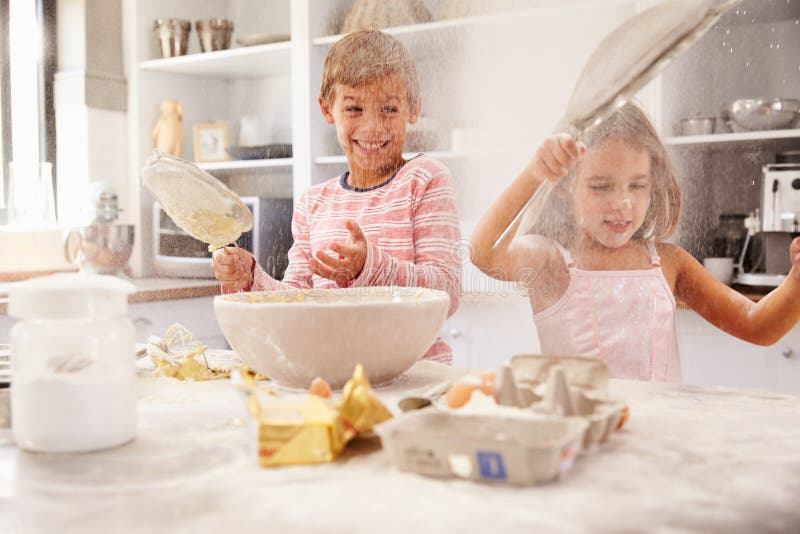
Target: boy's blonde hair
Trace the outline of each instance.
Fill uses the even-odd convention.
[[[398,74],[405,82],[409,104],[416,105],[420,95],[420,84],[415,62],[408,49],[398,40],[378,30],[364,30],[350,33],[334,44],[327,55],[323,69],[320,96],[331,105],[335,97],[334,90],[336,84],[342,84],[350,87],[393,73]]]
[[[644,222],[634,235],[633,239],[662,241],[670,237],[678,226],[681,205],[680,192],[674,168],[659,135],[644,111],[633,103],[628,103],[610,117],[586,134],[581,140],[589,150],[600,147],[609,142],[618,141],[632,147],[647,151],[651,160],[651,182],[650,203]],[[533,233],[547,236],[567,246],[575,238],[574,218],[571,195],[568,190],[580,170],[580,166],[559,182],[545,208],[547,212],[545,217],[540,216],[534,228]]]

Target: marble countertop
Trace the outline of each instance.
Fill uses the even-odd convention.
[[[718,532],[789,532],[800,527],[800,453],[800,397],[614,380],[611,385],[612,397],[628,400],[631,412],[630,422],[596,450],[580,456],[573,469],[551,484],[520,488],[455,480],[437,480],[395,470],[375,439],[356,443],[334,464],[260,469],[248,447],[243,400],[227,381],[191,383],[151,377],[140,372],[139,429],[136,441],[112,450],[78,455],[58,456],[19,452],[7,439],[0,450],[0,531],[33,533],[154,532],[202,533],[239,532],[266,529],[270,532],[537,532],[617,532],[621,531]],[[464,371],[424,362],[378,393],[390,407],[401,397]]]

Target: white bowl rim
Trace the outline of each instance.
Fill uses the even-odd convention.
[[[310,301],[262,302],[250,302],[231,300],[229,295],[215,295],[215,303],[228,306],[245,306],[251,309],[255,307],[264,308],[271,308],[284,307],[288,305],[303,306],[318,308],[359,308],[391,305],[395,306],[412,305],[429,302],[437,302],[450,299],[449,294],[442,290],[423,287],[383,286],[367,286],[365,287],[337,288],[325,289],[319,288],[299,289],[282,289],[271,291],[257,291],[251,293],[272,293],[292,295],[297,293],[324,292],[334,294],[341,293],[344,297],[357,291],[367,291],[379,289],[389,292],[394,291],[419,292],[423,298],[417,301],[405,300],[399,302],[387,301],[360,301],[344,302],[340,301],[332,302]]]

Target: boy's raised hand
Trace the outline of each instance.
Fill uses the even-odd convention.
[[[349,282],[359,276],[366,262],[367,250],[367,241],[359,225],[351,221],[346,221],[346,228],[351,234],[345,243],[338,242],[332,243],[330,249],[333,255],[318,250],[315,257],[310,258],[309,267],[313,274],[335,281],[339,287],[346,287]]]
[[[217,280],[221,282],[222,288],[227,291],[246,291],[250,289],[255,261],[252,255],[241,249],[225,247],[215,251],[212,255],[212,262],[211,266]]]
[[[800,237],[796,237],[798,238],[794,238],[790,246],[790,251],[789,251],[791,263],[794,268],[795,275],[798,280],[800,280]]]
[[[533,158],[526,167],[526,171],[539,179],[557,182],[574,169],[580,159],[586,152],[586,146],[576,140],[568,134],[561,133],[547,138],[539,148]]]

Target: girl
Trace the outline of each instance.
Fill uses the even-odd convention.
[[[224,292],[297,288],[321,288],[375,286],[421,286],[447,291],[450,297],[449,316],[457,310],[461,288],[458,249],[460,230],[451,175],[442,163],[421,155],[407,161],[403,160],[402,149],[407,125],[416,122],[421,104],[417,71],[409,51],[396,39],[378,30],[352,32],[332,46],[324,65],[319,102],[321,110],[328,123],[335,124],[338,140],[346,155],[349,171],[304,191],[295,208],[292,224],[294,243],[289,252],[289,265],[282,281],[277,281],[265,273],[252,256],[240,249],[220,249],[213,254],[212,268]],[[451,348],[439,338],[424,358],[452,364]]]
[[[491,206],[478,225],[471,239],[471,260],[479,269],[496,278],[526,283],[543,353],[592,355],[606,361],[614,377],[659,381],[680,381],[680,369],[674,319],[676,297],[714,325],[743,340],[762,345],[774,344],[800,320],[800,239],[795,240],[789,249],[793,266],[784,283],[756,304],[713,278],[692,256],[676,245],[663,242],[676,230],[680,209],[680,192],[666,150],[644,112],[630,103],[605,122],[589,132],[581,144],[565,133],[547,139],[523,171]],[[538,219],[532,234],[512,237],[511,233],[493,249],[494,242],[545,179],[557,182],[543,216]]]

